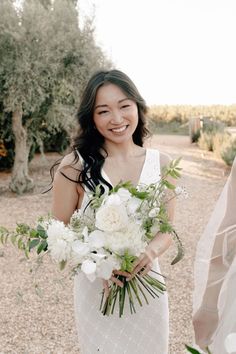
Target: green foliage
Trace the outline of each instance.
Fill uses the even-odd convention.
[[[192,347],[185,344],[185,349],[186,347],[187,351],[193,354],[200,354],[200,352],[196,349]],[[207,346],[206,350],[208,354],[212,354],[211,353],[208,347]]]
[[[198,145],[201,149],[209,151],[213,151],[213,140],[214,134],[209,132],[202,132],[198,141]]]
[[[33,145],[32,152],[37,150],[41,143],[45,144],[45,150],[51,150],[57,147],[57,151],[62,151],[68,144],[70,136],[75,126],[74,114],[79,102],[82,88],[90,75],[96,70],[104,66],[110,67],[111,63],[107,61],[102,51],[95,43],[92,20],[87,20],[86,24],[82,30],[78,27],[78,13],[76,9],[76,2],[72,0],[56,0],[52,6],[50,0],[35,1],[31,0],[25,0],[22,9],[16,13],[11,0],[0,0],[0,55],[1,59],[0,74],[0,136],[8,153],[3,165],[10,168],[14,157],[14,138],[11,128],[11,120],[12,114],[19,106],[23,111],[23,123],[28,135],[28,144]],[[48,139],[56,141],[51,144]]]
[[[16,228],[13,232],[9,232],[6,228],[0,226],[0,241],[2,244],[7,243],[10,238],[11,243],[19,249],[25,252],[26,257],[28,257],[30,252],[34,249],[36,249],[38,255],[43,251],[47,251],[47,235],[46,231],[42,225],[38,224],[36,228],[32,228],[28,225],[23,223],[19,223]]]
[[[233,163],[234,159],[236,156],[236,139],[232,139],[230,143],[227,145],[222,147],[221,152],[221,156],[223,160],[224,160],[227,165],[231,166]]]

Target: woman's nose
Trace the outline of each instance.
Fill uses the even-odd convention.
[[[114,124],[119,124],[123,122],[123,117],[121,113],[122,112],[116,111],[114,113],[113,111],[111,122]]]

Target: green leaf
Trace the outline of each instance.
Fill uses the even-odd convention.
[[[184,249],[181,241],[175,230],[172,230],[172,234],[174,235],[174,239],[177,247],[177,254],[176,256],[171,263],[171,265],[173,265],[180,261],[184,256]]]
[[[30,251],[39,244],[40,240],[41,239],[36,238],[32,240],[29,242],[29,251]]]
[[[37,228],[37,232],[40,237],[44,239],[47,239],[47,232],[46,231],[42,226],[38,225]]]
[[[61,261],[59,265],[61,271],[62,270],[65,268],[67,262],[63,260],[64,261]]]
[[[37,230],[33,229],[31,229],[30,232],[30,237],[32,238],[36,238],[38,234]]]
[[[46,251],[47,249],[47,247],[48,245],[46,240],[43,240],[39,245],[37,249],[37,254],[39,254],[43,251]]]
[[[163,184],[169,189],[174,190],[175,189],[175,185],[171,184],[169,181],[165,180],[164,179]]]
[[[185,344],[186,349],[191,353],[194,354],[199,354],[201,353],[197,350]]]

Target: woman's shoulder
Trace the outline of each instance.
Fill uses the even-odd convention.
[[[57,175],[63,175],[69,179],[74,181],[78,179],[78,175],[80,174],[82,167],[81,160],[80,162],[79,156],[76,156],[73,151],[63,157],[60,163],[56,172]]]
[[[61,169],[71,169],[71,168],[75,169],[81,168],[81,162],[79,158],[79,156],[75,156],[74,152],[72,151],[73,152],[69,153],[63,157],[60,163],[58,168]]]

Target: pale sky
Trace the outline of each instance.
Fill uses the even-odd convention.
[[[95,17],[96,35],[98,43],[113,61],[118,69],[122,70],[131,77],[148,104],[231,104],[236,103],[236,0],[85,0],[78,0],[84,13],[90,14],[95,4]]]

